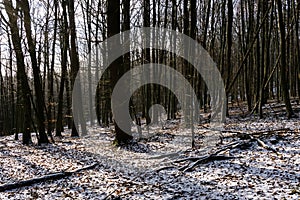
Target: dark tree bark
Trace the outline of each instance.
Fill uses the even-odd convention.
[[[108,38],[120,33],[120,0],[116,0],[112,1],[108,0],[107,3],[107,28]],[[122,58],[121,56],[112,62],[110,66],[109,65],[111,76],[111,91],[112,91],[122,74],[120,73],[124,70],[120,69],[120,67],[123,63]],[[113,144],[120,145],[123,143],[127,144],[126,143],[132,139],[132,136],[130,135],[120,128],[116,122],[114,122],[115,126],[115,130],[116,136]],[[116,48],[120,47],[120,39],[116,39],[118,40],[114,40],[115,44],[109,44],[112,46],[108,46],[109,50],[113,51],[114,48]],[[116,99],[116,106],[121,105],[121,99]],[[131,130],[130,124],[128,124],[127,131]],[[119,95],[122,97],[122,94]]]
[[[61,57],[61,79],[59,92],[58,99],[57,124],[56,122],[56,136],[61,137],[62,135],[61,133],[63,129],[63,122],[62,124],[63,116],[63,99],[64,95],[65,83],[67,76],[67,71],[68,53],[69,39],[68,28],[68,24],[66,6],[66,0],[62,0],[62,15],[63,13],[61,31],[60,35]]]
[[[67,69],[67,73],[65,81],[66,96],[66,100],[67,106],[66,111],[67,125],[68,129],[72,129],[72,113],[71,96],[71,91],[70,87],[71,88],[70,84],[71,84],[70,78],[70,74],[68,70]],[[64,127],[62,127],[62,131],[64,131]]]
[[[15,135],[15,140],[18,140],[18,133],[16,126],[17,126],[16,115],[16,111],[15,90],[15,85],[13,73],[13,49],[12,47],[10,35],[8,29],[8,25],[7,28],[7,33],[9,52],[9,62],[10,80],[9,78],[10,84],[10,92],[11,110],[11,129],[12,127],[11,133],[14,133]]]
[[[122,32],[124,32],[130,30],[130,0],[123,0],[123,17],[122,28]],[[125,72],[129,70],[130,70],[131,64],[130,56],[131,56],[130,52],[127,52],[129,53],[124,54],[123,59],[123,71]],[[127,32],[125,35],[124,33],[123,43],[123,47],[124,51],[126,51],[130,50],[130,36]]]
[[[23,134],[23,144],[24,144],[28,145],[31,141],[31,123],[32,119],[31,112],[31,104],[30,97],[31,93],[25,68],[24,57],[22,50],[21,43],[21,38],[19,34],[19,30],[18,26],[17,19],[18,14],[16,9],[13,7],[12,2],[8,0],[4,0],[3,2],[5,7],[5,9],[9,18],[9,24],[11,31],[11,36],[12,42],[16,56],[17,62],[17,80],[21,82],[22,97],[23,95],[22,102],[25,109],[24,124],[25,126]]]
[[[261,43],[262,44],[261,51],[261,62],[260,66],[261,66],[260,70],[261,78],[261,82],[259,94],[259,106],[258,104],[260,118],[263,118],[263,106],[266,102],[266,98],[268,94],[268,92],[264,87],[266,82],[266,78],[267,72],[270,66],[270,61],[269,63],[270,55],[270,50],[269,52],[271,40],[270,42],[270,40],[271,36],[270,36],[272,25],[272,16],[270,19],[266,20],[262,28],[262,32]],[[268,7],[268,3],[265,1],[259,1],[262,6],[262,12],[263,14],[267,12]]]
[[[232,0],[228,0],[227,13],[227,29],[226,34],[227,48],[226,52],[227,50],[226,67],[227,65],[226,74],[226,83],[228,87],[230,80],[231,63],[232,49],[232,35],[233,17],[233,4]]]
[[[70,39],[70,43],[71,43],[70,47],[71,73],[71,82],[72,88],[70,89],[73,89],[75,82],[76,77],[79,71],[80,64],[79,63],[79,59],[76,42],[76,34],[75,15],[74,4],[74,0],[69,0],[68,8],[69,14],[69,19]],[[82,100],[81,91],[80,80],[77,86],[76,84],[76,89],[78,89],[79,90],[75,93],[79,95],[74,96],[76,97],[77,105],[79,105],[78,110],[79,116],[74,116],[74,114],[73,113],[73,118],[79,117],[77,118],[80,120],[78,120],[81,126],[82,135],[86,135],[87,133],[86,128],[86,124],[84,120],[82,104]],[[73,123],[71,136],[76,137],[80,136],[79,135],[78,130],[77,130],[75,125],[75,121],[73,119]]]
[[[93,5],[91,4],[93,3],[88,0],[86,0],[86,2],[85,7],[86,5],[85,11],[85,15],[83,15],[84,20],[86,23],[85,31],[85,35],[87,43],[88,63],[87,62],[88,74],[88,97],[89,113],[89,117],[90,125],[93,126],[94,122],[93,110],[94,108],[94,103],[92,95],[92,68],[92,54],[92,13],[91,9]],[[82,3],[83,12],[84,14],[84,7]]]
[[[169,100],[168,105],[167,116],[168,114],[168,119],[176,119],[176,113],[177,109],[176,102],[176,96],[171,92],[173,91],[169,91],[168,96]],[[175,31],[176,31],[177,23],[177,10],[178,10],[177,6],[177,2],[174,0],[172,0],[172,12],[171,29]],[[177,69],[177,65],[176,56],[174,53],[170,53],[170,64],[172,68]],[[175,53],[176,51],[177,46],[176,42],[176,38],[175,37],[171,37],[173,38],[169,38],[172,40],[171,45],[171,49],[173,49]],[[170,80],[174,86],[176,84],[173,79],[173,77],[172,76]]]
[[[149,84],[144,86],[144,91],[145,97],[144,95],[145,100],[144,113],[146,120],[146,124],[150,124],[151,121],[149,112],[148,112],[151,106],[152,102],[152,85]],[[150,0],[143,0],[143,26],[146,27],[150,27]],[[151,49],[147,48],[143,50],[143,63],[146,64],[147,64],[151,62],[150,50]],[[149,37],[150,32],[145,32],[144,34],[148,36],[146,38],[142,38],[145,40],[143,41],[148,47],[150,42]]]
[[[95,63],[96,65],[95,80],[99,85],[100,79],[100,72],[101,68],[100,66],[99,51],[99,47],[100,41],[99,37],[100,23],[100,14],[102,2],[100,1],[99,1],[97,6],[96,19],[96,23],[95,32],[96,30],[95,37],[95,42],[96,54],[95,52],[96,59]],[[96,95],[95,102],[96,115],[98,123],[101,124],[103,123],[101,121],[102,117],[99,111],[102,104],[100,99],[98,95]],[[97,86],[96,94],[97,94],[99,87],[98,89],[98,85]]]
[[[54,120],[54,116],[55,112],[53,113],[52,114],[53,110],[52,107],[56,107],[54,105],[54,73],[55,55],[56,38],[57,34],[58,13],[58,0],[54,0],[54,31],[53,35],[52,54],[52,58],[50,66],[50,71],[48,74],[48,92],[49,90],[48,99],[48,107],[47,114],[48,124],[48,128],[47,132],[50,133],[52,133],[53,129]]]
[[[189,3],[189,0],[184,0],[183,3],[183,33],[188,36],[190,36],[190,26],[189,21],[190,23]],[[185,59],[184,58],[183,65],[183,72],[186,77],[188,77],[188,80],[191,80],[192,74],[192,72],[188,69],[190,68],[189,65],[188,61]],[[189,107],[190,103],[188,97],[185,97],[187,102],[185,106],[184,104],[186,112],[190,113],[191,112]],[[185,115],[185,122],[187,127],[189,127],[191,121],[189,117]],[[184,57],[187,58],[190,52],[189,51],[186,47],[184,50]],[[183,43],[187,44],[187,40]]]
[[[280,34],[280,49],[281,55],[280,70],[281,88],[284,101],[284,102],[286,106],[287,117],[290,118],[294,116],[294,113],[290,102],[289,89],[287,78],[287,72],[288,66],[286,60],[286,36],[285,38],[286,32],[284,31],[286,31],[283,14],[282,9],[282,4],[281,0],[277,0],[278,11],[278,15]]]
[[[34,84],[36,99],[36,111],[37,121],[39,133],[39,143],[49,143],[49,141],[47,135],[45,131],[45,102],[44,98],[43,91],[40,74],[40,70],[38,66],[37,61],[35,43],[32,36],[31,24],[30,9],[28,0],[23,0],[19,2],[24,13],[24,23],[27,40],[28,44],[31,61],[32,68],[34,77]]]

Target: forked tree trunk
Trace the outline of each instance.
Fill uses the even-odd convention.
[[[28,0],[23,0],[19,2],[24,13],[24,23],[26,35],[27,40],[28,44],[32,67],[34,79],[34,85],[36,98],[36,111],[37,121],[39,133],[39,143],[49,143],[48,137],[45,131],[45,102],[44,98],[43,91],[40,74],[40,70],[38,66],[37,61],[35,43],[32,36],[31,23],[30,11],[29,4]]]
[[[31,123],[32,119],[31,112],[31,103],[30,98],[31,92],[29,86],[25,68],[24,57],[22,50],[21,43],[21,38],[19,34],[19,30],[17,21],[17,17],[18,15],[16,10],[13,6],[11,1],[9,0],[5,0],[3,1],[5,8],[5,9],[9,18],[9,25],[11,32],[11,37],[17,61],[17,80],[20,81],[21,85],[22,95],[23,96],[22,101],[24,108],[25,106],[24,126],[25,126],[23,134],[23,144],[24,144],[28,145],[31,141]]]

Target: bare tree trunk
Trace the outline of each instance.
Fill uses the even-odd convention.
[[[58,100],[58,110],[57,115],[56,132],[56,136],[61,138],[62,134],[61,133],[63,129],[63,122],[62,124],[63,118],[63,100],[65,85],[65,81],[67,77],[67,73],[68,51],[69,40],[68,29],[68,24],[66,8],[66,1],[64,0],[62,2],[63,16],[61,28],[60,38],[61,54],[61,79],[59,91]]]
[[[196,40],[197,30],[197,8],[196,10],[197,6],[196,1],[192,0],[190,1],[191,13],[191,22],[190,33],[190,37],[194,40]],[[195,119],[196,114],[198,117],[199,113],[199,109],[201,108],[195,108],[198,110],[193,110],[192,108],[190,113],[191,117],[191,123],[192,143],[191,145],[193,149],[195,147],[195,143],[194,134],[195,136],[194,129],[194,121],[198,121],[199,120]],[[190,56],[193,57],[195,56],[195,50],[194,43],[193,43],[191,44],[190,45],[190,49],[191,48],[189,57]],[[193,75],[193,77],[197,77],[197,73],[198,74],[194,68],[192,73]],[[192,78],[192,85],[194,89],[195,87],[195,80],[196,79]],[[194,105],[196,103],[191,101],[193,101],[191,97],[191,100],[190,105]],[[190,92],[192,92],[191,90]]]
[[[146,124],[150,124],[151,119],[150,118],[149,112],[148,112],[151,106],[152,102],[152,85],[149,84],[144,86],[145,94],[145,101],[146,101],[144,109],[145,109],[144,113],[145,111]],[[150,27],[150,0],[143,0],[143,26],[146,27]],[[150,48],[147,48],[143,50],[143,63],[146,64],[151,63]],[[145,46],[149,46],[150,40],[149,41],[150,33],[151,32],[148,32],[144,34],[148,35],[147,36],[143,42],[147,45]],[[146,79],[150,78],[151,77],[146,77]],[[146,81],[147,82],[151,80]]]
[[[227,89],[230,83],[231,77],[232,63],[231,64],[232,48],[232,35],[233,17],[233,4],[232,0],[228,0],[227,13],[227,18],[226,43],[227,48],[226,49],[226,67],[225,72],[226,84],[225,88],[226,87]],[[229,93],[227,93],[227,102],[226,109],[227,107],[226,114],[226,115],[230,115],[228,113],[228,103]]]
[[[91,70],[92,60],[92,36],[92,23],[91,19],[92,15],[91,10],[92,4],[93,3],[88,0],[86,0],[86,6],[85,10],[86,10],[85,15],[83,15],[84,21],[86,22],[85,35],[87,42],[88,64],[87,69],[88,67],[88,99],[89,111],[89,115],[90,125],[93,126],[94,122],[93,110],[94,108],[94,103],[92,95],[92,74]],[[82,3],[82,11],[84,14],[84,7]]]
[[[49,92],[48,97],[48,109],[47,113],[48,125],[48,133],[52,133],[53,129],[54,119],[53,114],[56,114],[51,112],[53,112],[52,106],[53,107],[55,107],[54,102],[54,73],[55,55],[55,50],[56,42],[57,30],[58,12],[58,1],[56,0],[54,0],[54,30],[53,37],[52,54],[52,58],[50,68],[50,73],[48,73],[48,87]]]
[[[120,0],[111,1],[109,0],[107,2],[107,25],[108,37],[112,37],[112,36],[120,33]],[[122,58],[120,57],[113,61],[109,67],[110,67],[111,79],[111,85],[112,91],[122,74],[120,73],[124,70],[120,69],[120,66],[124,67],[122,62]],[[128,141],[132,139],[132,136],[127,134],[125,131],[120,128],[116,122],[115,123],[115,128],[116,136],[114,142],[114,144],[119,145],[123,143],[127,143]],[[115,48],[121,47],[120,46],[120,39],[116,40],[115,39],[115,44],[110,44],[113,46],[108,46],[109,50],[111,51]],[[121,104],[121,99],[116,99],[116,106],[122,105]],[[126,128],[128,132],[129,131],[131,130],[131,125],[127,123],[128,127]],[[120,94],[120,97],[122,97],[122,94]]]
[[[11,118],[12,130],[12,134],[14,131],[15,135],[15,140],[18,140],[18,133],[19,133],[17,129],[16,105],[15,96],[15,86],[13,72],[13,48],[11,43],[10,34],[9,36],[9,32],[7,29],[7,33],[9,52],[9,62],[10,80],[10,100],[12,105],[11,106],[11,112],[12,120]],[[8,30],[8,27],[7,28]]]
[[[79,67],[80,67],[78,54],[76,42],[76,34],[75,15],[74,4],[74,0],[69,0],[68,8],[69,14],[70,33],[71,39],[70,43],[71,43],[70,53],[71,67],[71,80],[72,90],[74,86],[76,77],[79,72]],[[86,135],[87,133],[86,128],[86,124],[84,120],[84,116],[82,105],[81,87],[80,82],[80,80],[77,86],[76,84],[76,88],[79,90],[76,97],[77,105],[79,105],[78,110],[79,116],[74,116],[74,114],[73,113],[73,118],[78,117],[81,127],[82,135]],[[79,136],[78,130],[77,130],[73,119],[72,136],[75,137]]]
[[[37,59],[36,55],[35,42],[32,37],[31,24],[31,20],[29,8],[29,4],[28,0],[25,0],[20,2],[21,7],[24,13],[24,23],[27,40],[28,44],[31,61],[32,68],[34,77],[34,84],[36,99],[36,113],[38,125],[39,133],[39,143],[49,143],[49,141],[45,131],[45,102],[43,94],[42,84],[41,83],[40,70],[37,64]]]
[[[287,78],[287,71],[288,67],[286,61],[286,41],[285,37],[286,33],[285,32],[286,28],[285,27],[283,14],[282,9],[282,4],[281,0],[277,0],[278,11],[278,15],[280,34],[280,49],[281,55],[280,72],[281,88],[284,101],[284,102],[286,106],[287,117],[290,118],[291,118],[295,115],[294,114],[290,101],[289,92],[289,88]]]
[[[4,0],[3,2],[5,7],[5,9],[9,18],[9,24],[11,31],[11,37],[17,61],[17,76],[18,82],[19,80],[21,84],[22,96],[22,102],[25,109],[24,123],[25,127],[23,134],[23,144],[24,144],[28,145],[31,141],[31,122],[32,118],[31,113],[31,103],[30,98],[31,92],[29,86],[25,68],[24,57],[22,50],[21,43],[21,38],[19,34],[19,30],[18,26],[17,19],[18,14],[15,8],[13,7],[12,2],[8,0]]]

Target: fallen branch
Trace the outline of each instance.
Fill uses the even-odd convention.
[[[244,134],[246,135],[243,135],[248,137],[245,139],[249,139],[253,141],[256,141],[258,145],[266,149],[266,150],[270,150],[277,154],[278,154],[277,150],[271,146],[270,146],[266,144],[259,138],[255,137],[252,135]],[[246,142],[245,144],[247,144]]]
[[[242,139],[244,138],[245,139],[250,139],[252,135],[253,136],[257,136],[260,137],[262,136],[269,135],[277,133],[288,132],[292,130],[288,128],[283,128],[281,129],[269,130],[253,132],[247,132],[245,133],[244,131],[234,130],[225,130],[221,132],[226,133],[236,133],[236,136]],[[226,136],[223,138],[227,138],[230,137],[230,138],[233,136],[228,136],[226,137]]]
[[[183,171],[184,172],[192,170],[193,168],[202,163],[206,163],[211,161],[220,160],[224,160],[233,159],[237,158],[237,157],[221,155],[217,155],[220,154],[222,152],[226,151],[226,150],[235,148],[241,145],[243,143],[239,142],[233,142],[225,146],[213,153],[209,155],[206,155],[198,157],[190,157],[177,160],[176,160],[172,163],[178,163],[188,161],[192,161],[191,165],[190,163],[186,165],[179,168],[178,169],[179,171]],[[176,168],[175,166],[165,166],[155,170],[157,172],[164,170]]]
[[[257,141],[258,145],[266,149],[266,150],[270,150],[277,154],[278,154],[277,150],[274,148],[266,144],[261,140],[257,138],[254,139]]]
[[[177,167],[174,166],[166,166],[159,168],[153,171],[158,172],[159,172],[163,170],[173,169]]]
[[[203,163],[207,163],[213,161],[221,160],[225,160],[234,159],[238,157],[230,156],[221,155],[217,155],[211,154],[213,155],[210,155],[202,159],[198,160],[191,164],[183,167],[179,168],[180,171],[187,172],[191,171],[193,169],[198,165]]]
[[[34,184],[44,182],[50,180],[55,180],[67,177],[85,170],[87,170],[95,168],[98,164],[99,163],[94,163],[94,164],[78,169],[74,171],[66,171],[49,174],[44,176],[31,179],[8,184],[0,185],[0,192],[5,192],[3,191],[15,189],[26,186],[30,186]]]
[[[194,161],[205,158],[207,156],[202,156],[200,157],[191,157],[185,158],[178,160],[176,160],[172,163],[178,163],[188,161]]]
[[[266,149],[266,150],[270,150],[277,154],[278,154],[277,150],[274,148],[264,143],[259,137],[255,137],[256,135],[260,135],[260,137],[262,133],[269,133],[267,134],[273,133],[277,131],[280,132],[284,131],[288,131],[291,129],[280,129],[276,130],[266,131],[257,132],[249,134],[245,133],[238,133],[238,137],[241,139],[246,139],[250,140],[249,139],[253,141],[256,141],[258,145]],[[246,142],[245,144],[247,144]]]
[[[178,163],[189,161],[191,162],[187,164],[178,168],[179,171],[187,172],[193,170],[197,165],[214,161],[225,160],[240,158],[241,157],[227,156],[220,153],[237,148],[244,149],[249,147],[252,146],[253,142],[257,142],[259,146],[260,146],[277,154],[278,154],[277,150],[274,148],[266,144],[260,139],[254,136],[257,132],[256,133],[248,134],[240,132],[236,132],[239,134],[243,134],[244,136],[244,141],[240,142],[233,142],[224,146],[213,153],[211,154],[198,157],[191,157],[179,159],[172,162],[173,164]],[[164,170],[176,168],[175,166],[165,166],[155,170],[157,172]],[[275,131],[286,131],[290,129],[281,129],[279,130],[272,130]],[[265,133],[265,132],[269,133],[270,131],[263,131],[259,133]]]

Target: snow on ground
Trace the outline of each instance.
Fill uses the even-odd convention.
[[[300,124],[299,119],[287,120],[279,118],[269,118],[260,120],[254,117],[243,120],[232,118],[227,120],[223,130],[231,130],[228,133],[224,132],[224,142],[217,147],[211,147],[202,152],[203,144],[199,133],[204,133],[202,124],[196,132],[199,149],[191,151],[188,147],[184,145],[177,149],[173,139],[184,130],[177,128],[178,124],[174,121],[167,123],[167,128],[156,130],[157,134],[147,139],[132,144],[130,148],[118,148],[112,146],[113,134],[109,129],[93,127],[88,129],[92,136],[82,138],[71,138],[67,131],[64,138],[56,138],[57,142],[53,144],[38,146],[23,146],[20,141],[14,141],[13,136],[9,136],[0,138],[0,184],[11,183],[56,172],[74,170],[98,162],[99,164],[96,168],[83,171],[63,179],[41,183],[28,187],[24,187],[0,193],[0,199],[299,199],[300,193],[300,138],[299,130]],[[175,159],[204,154],[212,152],[224,145],[241,139],[235,137],[234,130],[238,132],[252,133],[262,131],[283,129],[279,131],[266,134],[261,139],[267,144],[276,149],[277,153],[258,146],[255,142],[247,148],[241,149],[236,148],[224,153],[235,157],[235,159],[211,162],[200,164],[190,172],[182,172],[176,168],[163,170],[158,172],[154,170],[162,166],[170,166]]]

